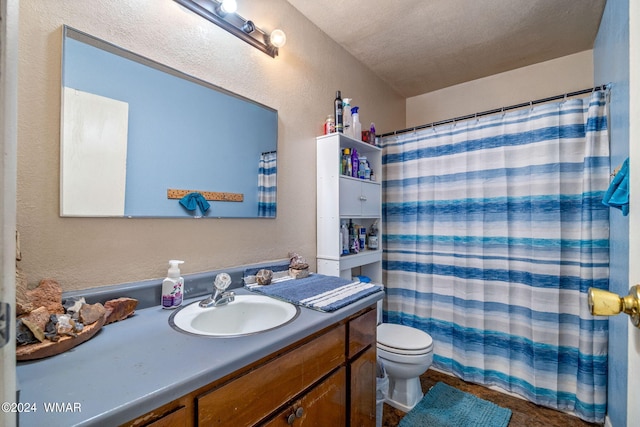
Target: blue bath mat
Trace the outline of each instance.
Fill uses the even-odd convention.
[[[424,397],[401,421],[399,427],[427,426],[432,427],[506,427],[509,422],[512,412],[495,404],[449,386],[441,382],[437,382]]]

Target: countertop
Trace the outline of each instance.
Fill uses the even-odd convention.
[[[378,292],[331,313],[324,313],[300,307],[300,315],[291,323],[270,331],[243,337],[224,338],[192,336],[175,330],[167,323],[173,310],[165,310],[158,306],[137,310],[131,318],[105,326],[90,340],[62,354],[35,361],[17,363],[17,373],[20,401],[25,406],[19,416],[20,427],[39,426],[62,426],[119,425],[191,392],[339,321],[375,303],[382,298],[383,292]],[[235,288],[236,294],[250,294],[247,290]],[[35,406],[36,412],[23,412],[29,409]],[[185,305],[202,298],[184,301]]]

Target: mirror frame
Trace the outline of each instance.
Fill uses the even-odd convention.
[[[231,215],[219,214],[215,211],[225,211],[223,203],[232,204],[231,200],[237,200],[237,194],[225,192],[221,189],[201,188],[197,184],[195,189],[187,187],[191,191],[199,191],[209,197],[210,193],[221,197],[211,202],[212,209],[203,215],[200,209],[196,209],[194,215],[183,208],[176,214],[132,214],[125,212],[121,214],[93,214],[85,215],[64,214],[63,209],[63,178],[64,166],[63,157],[64,127],[65,119],[64,114],[65,108],[64,104],[66,75],[65,66],[68,66],[66,47],[65,43],[68,38],[133,62],[150,68],[154,71],[160,72],[210,90],[222,96],[231,97],[224,102],[248,103],[246,108],[265,110],[260,114],[274,115],[269,120],[269,146],[273,145],[273,149],[266,151],[259,150],[262,154],[276,152],[278,147],[278,114],[277,110],[171,67],[135,53],[71,27],[64,24],[62,32],[61,90],[62,94],[61,123],[60,206],[60,215],[66,217],[109,217],[142,218],[190,218],[197,217],[220,218],[275,218],[277,201],[277,174],[272,178],[274,182],[273,206],[272,215],[261,216],[256,208],[256,215]],[[258,162],[256,158],[255,165],[255,182],[258,189]],[[218,179],[219,182],[233,182],[228,176],[226,180]],[[175,194],[170,192],[167,187],[167,199]],[[237,146],[237,141],[231,141],[231,145]],[[215,146],[207,149],[218,151]],[[178,199],[170,202],[178,205]],[[250,200],[252,204],[257,204],[257,201]],[[231,208],[225,210],[230,212]],[[125,141],[125,151],[127,150]]]

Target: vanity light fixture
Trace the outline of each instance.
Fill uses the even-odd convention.
[[[237,9],[237,2],[234,0],[222,0],[222,1],[216,8],[216,13],[217,13],[223,17],[230,13],[235,13]]]
[[[279,29],[275,29],[270,35],[256,26],[253,21],[245,19],[235,12],[237,5],[235,0],[175,0],[176,2],[222,28],[253,46],[259,50],[273,57],[278,56],[278,49],[285,45],[286,39],[285,33]]]

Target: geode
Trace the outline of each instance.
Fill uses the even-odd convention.
[[[256,277],[256,282],[260,285],[268,285],[272,282],[273,274],[272,270],[264,269],[262,269],[257,272]]]

